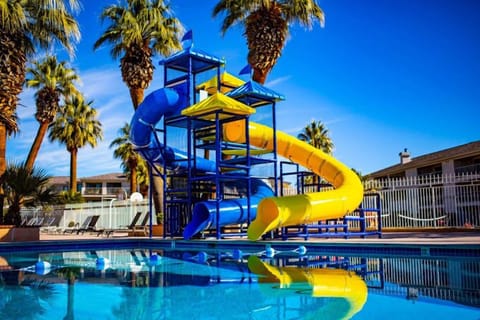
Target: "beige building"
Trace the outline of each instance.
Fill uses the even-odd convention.
[[[411,157],[407,149],[399,153],[400,160],[398,164],[373,172],[368,174],[368,178],[374,179],[391,178],[397,178],[432,175],[453,175],[465,173],[480,173],[480,140],[416,157]]]
[[[384,226],[399,227],[471,227],[480,226],[480,140],[412,158],[406,149],[399,153],[400,160],[398,164],[379,170],[368,175],[365,184],[367,189],[373,189],[379,192],[382,198],[383,212],[389,216],[384,222]]]
[[[94,202],[112,199],[123,200],[127,199],[130,192],[130,184],[124,173],[110,173],[101,175],[80,178],[77,182],[77,190],[79,190],[87,202]],[[51,179],[51,183],[57,192],[65,191],[69,190],[69,176],[58,176]]]

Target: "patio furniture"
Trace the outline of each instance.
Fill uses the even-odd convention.
[[[103,231],[98,233],[98,235],[103,234],[107,237],[111,236],[113,233],[118,232],[125,232],[134,233],[137,231],[141,231],[146,232],[146,227],[149,220],[149,213],[147,212],[143,219],[141,223],[137,225],[137,223],[143,213],[141,212],[137,212],[136,214],[129,225],[123,228],[104,229]]]
[[[70,227],[63,229],[63,233],[72,233],[76,232],[80,229],[84,229],[88,227],[89,224],[93,217],[93,215],[90,215],[86,217],[86,218],[80,227],[77,222],[73,227]]]
[[[83,234],[86,232],[103,232],[104,229],[96,229],[96,225],[100,217],[100,215],[93,215],[90,221],[86,227],[83,227],[76,230],[77,234],[77,235],[81,233]]]

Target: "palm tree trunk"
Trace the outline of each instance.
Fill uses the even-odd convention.
[[[154,196],[153,198],[156,214],[161,213],[165,214],[164,209],[164,202],[163,204],[164,196],[164,182],[163,178],[156,175],[155,175],[151,178],[153,179],[153,183],[151,183],[153,189],[152,190]]]
[[[5,173],[6,169],[6,149],[7,133],[5,125],[2,123],[0,123],[0,211],[0,224],[3,223],[3,214],[4,198],[3,181],[3,174]]]
[[[7,133],[6,129],[5,124],[4,124],[0,122],[0,177],[4,175],[3,174],[6,170],[6,151]]]
[[[130,168],[130,194],[137,191],[137,166],[135,165]]]
[[[270,70],[262,70],[254,68],[253,76],[252,79],[256,82],[261,84],[265,84],[266,78],[269,71]]]
[[[135,111],[143,100],[144,96],[144,89],[140,88],[129,88],[130,94],[134,108]]]
[[[26,168],[30,171],[32,170],[35,161],[46,133],[48,128],[48,123],[46,122],[42,122],[39,127],[34,141],[29,152],[26,162]]]
[[[77,191],[77,185],[76,180],[77,182],[77,159],[78,149],[74,148],[68,151],[70,151],[70,189],[72,193],[76,193]]]

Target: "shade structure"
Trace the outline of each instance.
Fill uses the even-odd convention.
[[[230,91],[226,95],[244,103],[250,106],[259,106],[273,102],[285,100],[285,97],[281,94],[274,91],[252,80],[250,80]]]
[[[246,82],[238,78],[225,71],[221,74],[220,79],[220,92],[225,93],[230,91],[242,85]],[[196,86],[196,90],[205,90],[211,95],[218,91],[218,78],[219,77],[215,76],[210,79]]]
[[[187,116],[199,116],[203,119],[209,119],[211,120],[215,118],[215,111],[222,111],[226,113],[237,115],[248,115],[252,114],[256,112],[256,110],[244,104],[221,93],[218,92],[207,98],[203,100],[198,103],[186,108],[181,111],[181,114]],[[224,115],[221,117],[228,117],[228,115]]]

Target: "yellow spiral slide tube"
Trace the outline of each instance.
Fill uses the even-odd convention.
[[[262,199],[258,205],[256,219],[249,225],[247,233],[250,240],[256,240],[267,232],[280,227],[311,223],[321,220],[340,218],[356,209],[362,201],[363,195],[363,185],[355,172],[334,158],[309,144],[287,134],[277,130],[276,134],[277,142],[277,153],[282,156],[308,169],[327,180],[333,186],[334,190],[282,197],[270,197]],[[256,147],[273,150],[273,129],[257,123],[249,122],[249,143]],[[229,142],[246,143],[246,121],[240,120],[223,124],[223,138]]]

